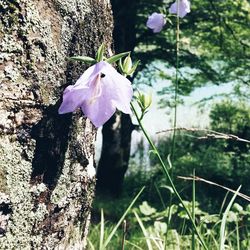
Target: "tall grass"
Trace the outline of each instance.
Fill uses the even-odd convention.
[[[160,211],[152,207],[146,202],[132,209],[132,205],[138,197],[138,195],[132,202],[122,216],[117,224],[112,223],[104,220],[103,212],[101,212],[101,219],[100,223],[96,225],[92,225],[89,236],[89,240],[88,249],[100,249],[117,250],[121,249],[165,250],[192,249],[201,250],[205,248],[196,240],[192,226],[189,221],[182,204],[174,204],[174,210],[167,207]],[[192,202],[184,201],[185,205],[192,210],[192,215],[196,222],[197,228],[202,235],[205,244],[212,250],[248,250],[250,246],[250,236],[249,232],[250,226],[250,211],[242,209],[235,210],[233,205],[240,187],[234,194],[226,206],[224,211],[220,214],[220,210],[215,214],[209,214],[201,210],[195,199],[195,184],[193,181],[192,198]],[[173,222],[171,228],[166,229],[168,214],[169,209]],[[124,237],[124,227],[121,226],[126,214],[127,218],[127,224],[129,225],[126,229],[126,240]],[[237,203],[235,207],[239,206]]]

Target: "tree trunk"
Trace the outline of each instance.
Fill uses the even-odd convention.
[[[74,84],[85,68],[81,67],[76,63],[68,62],[67,57],[74,55],[84,55],[93,56],[99,45],[103,42],[110,46],[112,35],[112,19],[109,1],[89,0],[1,0],[0,5],[0,150],[0,249],[70,249],[82,249],[86,244],[86,238],[95,183],[94,170],[94,143],[96,136],[96,130],[89,121],[85,119],[79,111],[74,114],[58,115],[58,108],[61,102],[60,98],[65,87],[69,84]]]
[[[103,142],[100,160],[98,164],[97,173],[97,187],[98,191],[107,193],[116,196],[121,193],[124,177],[128,167],[130,155],[131,137],[132,132],[136,126],[133,125],[130,116],[125,114],[117,113],[103,126],[102,132],[103,138]],[[137,5],[139,4],[139,0],[135,1],[133,0],[129,1],[125,0],[111,0],[113,13],[114,13],[114,44],[116,53],[128,51],[133,51],[136,43],[135,20],[137,13]]]

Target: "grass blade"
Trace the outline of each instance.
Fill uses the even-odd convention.
[[[126,242],[127,244],[132,246],[137,249],[141,250],[145,250],[135,244],[131,242],[126,240]]]
[[[112,238],[120,225],[123,221],[125,217],[132,207],[143,191],[145,187],[143,187],[132,201],[120,219],[109,235],[107,239],[105,241],[103,245],[103,246],[102,250],[106,248],[106,247],[109,243]]]
[[[194,192],[196,192],[195,187],[195,180],[193,180],[192,185],[192,217],[195,224],[195,204],[196,196],[195,198],[196,193]],[[193,226],[192,229],[192,250],[195,250],[195,231]],[[195,176],[195,168],[193,171],[193,176]]]
[[[135,216],[141,228],[143,233],[146,240],[147,246],[148,246],[148,250],[153,250],[153,248],[150,241],[148,233],[145,228],[140,218],[136,212],[134,211]]]
[[[125,248],[125,243],[126,239],[125,241],[126,236],[127,224],[125,219],[123,222],[123,230],[122,245],[122,250],[126,249]]]
[[[165,210],[166,208],[166,206],[163,198],[159,189],[156,184],[155,182],[154,185],[160,200],[162,205]]]
[[[225,205],[227,198],[230,193],[228,190],[223,200],[220,210],[219,214],[221,217],[223,210],[223,209]]]
[[[222,222],[221,221],[220,236],[220,245],[219,250],[224,250],[225,248],[225,232],[227,217],[230,210],[236,197],[237,196],[239,191],[241,187],[242,186],[240,186],[235,193],[229,203],[223,215]]]
[[[101,209],[101,216],[100,231],[100,237],[99,246],[99,250],[103,249],[104,234],[104,216],[103,209]]]
[[[87,238],[88,246],[89,249],[90,247],[90,250],[95,250],[95,248],[92,242]]]
[[[239,227],[238,220],[236,220],[236,234],[237,238],[236,236],[237,244],[237,250],[240,250],[240,240]]]

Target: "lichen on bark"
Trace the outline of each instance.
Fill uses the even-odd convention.
[[[54,249],[69,244],[69,235],[81,226],[82,244],[85,244],[95,181],[87,170],[94,167],[94,143],[96,135],[96,130],[89,121],[85,119],[79,111],[74,114],[58,115],[57,111],[61,101],[60,99],[63,89],[69,84],[73,84],[86,67],[69,61],[67,57],[75,55],[84,55],[93,56],[99,46],[103,41],[110,47],[112,34],[112,17],[109,1],[87,0],[33,0],[2,0],[0,4],[0,152],[0,221],[0,249]]]

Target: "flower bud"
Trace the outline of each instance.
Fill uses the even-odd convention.
[[[123,74],[127,75],[132,76],[135,71],[136,70],[139,63],[139,61],[138,61],[133,65],[130,55],[129,55],[124,59],[123,63],[120,59],[119,65],[120,69],[121,70]]]
[[[144,109],[145,109],[149,108],[152,103],[152,94],[143,94],[142,97],[142,101]]]
[[[150,94],[140,93],[139,98],[139,100],[141,104],[140,106],[141,106],[143,110],[145,110],[149,108],[152,102],[152,94]]]
[[[152,94],[147,94],[138,92],[138,94],[136,96],[137,101],[141,109],[142,113],[145,113],[152,103]]]
[[[124,60],[123,64],[123,68],[124,72],[129,72],[132,68],[133,64],[132,66],[132,61],[130,55],[128,55]]]

